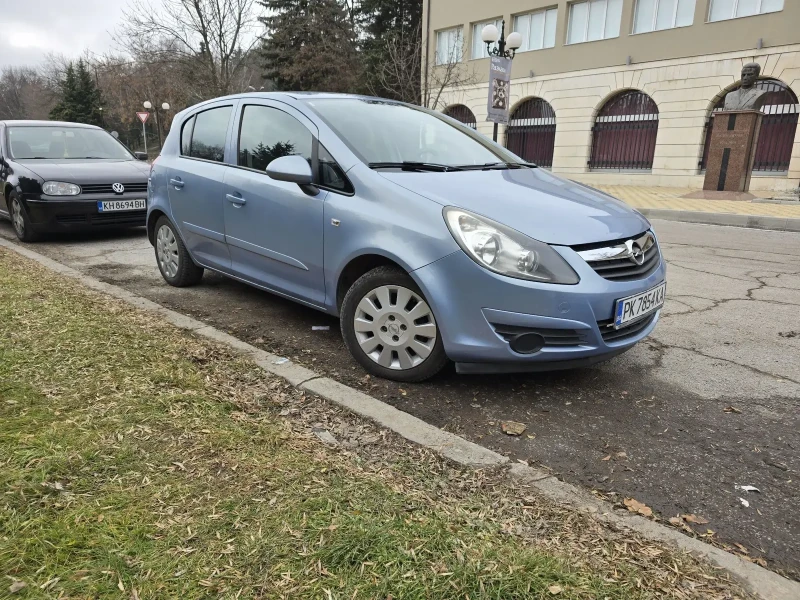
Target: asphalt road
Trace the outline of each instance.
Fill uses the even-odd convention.
[[[763,557],[770,567],[800,580],[800,234],[656,221],[655,227],[669,265],[667,305],[654,335],[624,355],[596,367],[552,374],[501,376],[457,376],[452,369],[423,385],[401,385],[368,377],[346,353],[336,319],[208,272],[199,288],[171,289],[161,279],[143,230],[102,235],[62,238],[35,245],[33,249],[80,270],[205,321],[240,338],[361,389],[423,419],[519,460],[546,467],[566,481],[581,484],[616,502],[630,497],[651,506],[663,520],[689,512],[710,521],[694,530],[728,546],[739,544],[753,557]],[[512,439],[500,431],[501,420],[513,420],[527,424],[526,434]],[[3,221],[0,236],[13,237],[10,227]],[[761,493],[738,490],[737,486],[754,485]],[[313,325],[330,325],[330,331],[312,331]]]

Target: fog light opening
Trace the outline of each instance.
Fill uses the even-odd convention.
[[[534,333],[525,333],[516,336],[510,340],[510,347],[515,353],[530,355],[538,352],[545,346],[545,340],[541,335]]]

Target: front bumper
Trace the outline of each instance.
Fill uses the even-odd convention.
[[[98,210],[98,201],[143,199],[147,194],[125,194],[118,196],[111,197],[56,199],[23,199],[23,203],[27,211],[33,231],[44,233],[83,230],[91,230],[101,228],[116,228],[144,226],[146,222],[146,209],[142,210],[103,213]]]
[[[577,285],[557,285],[536,283],[498,275],[480,267],[461,250],[411,273],[433,307],[447,356],[456,363],[459,372],[498,372],[551,370],[584,366],[605,360],[626,351],[653,331],[659,318],[658,312],[619,331],[606,326],[612,318],[616,300],[648,290],[666,279],[666,267],[662,257],[657,268],[647,278],[627,282],[609,281],[600,276],[569,247],[554,247],[581,277]],[[528,331],[541,335],[546,340],[541,350],[532,354],[522,354],[512,350],[509,340],[512,334]]]

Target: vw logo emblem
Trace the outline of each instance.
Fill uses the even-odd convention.
[[[124,185],[120,183],[115,183],[112,185],[112,189],[116,194],[120,194],[124,193],[125,189]]]

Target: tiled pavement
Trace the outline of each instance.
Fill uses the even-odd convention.
[[[792,204],[783,204],[741,200],[701,199],[682,197],[691,194],[696,194],[697,190],[682,188],[622,186],[597,185],[598,188],[638,209],[645,209],[686,211],[708,213],[721,213],[731,215],[762,216],[775,217],[783,219],[800,219],[800,202]]]

